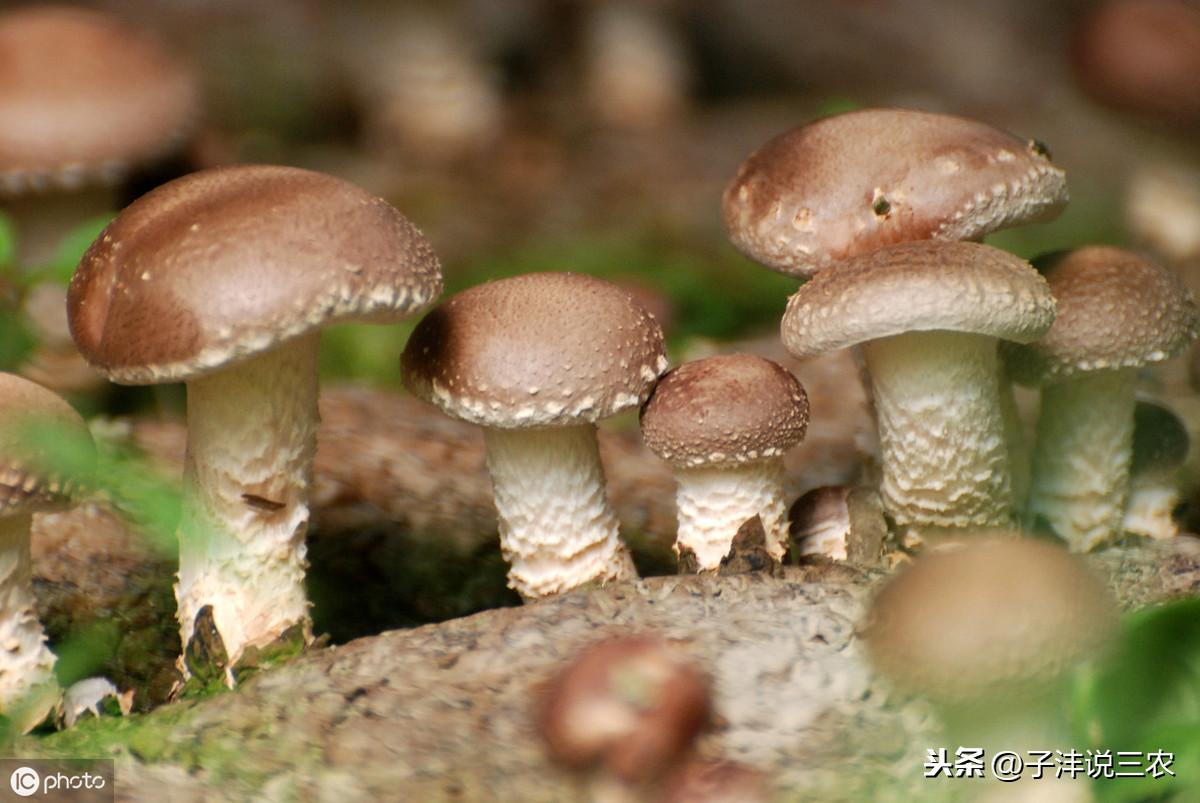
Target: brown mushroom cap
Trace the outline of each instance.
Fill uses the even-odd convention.
[[[1092,246],[1057,254],[1048,259],[1043,270],[1058,304],[1058,315],[1049,331],[1037,342],[1018,347],[1006,347],[1007,364],[1014,379],[1025,384],[1036,384],[1089,371],[1137,367],[1170,359],[1196,337],[1200,313],[1189,292],[1175,275],[1142,255],[1110,246]]]
[[[72,280],[67,300],[71,333],[83,357],[117,383],[148,384],[189,379],[333,323],[357,320],[395,321],[422,311],[441,292],[440,264],[427,241],[410,222],[386,202],[345,181],[319,173],[290,167],[240,166],[201,171],[162,185],[128,206],[87,250]]]
[[[974,239],[1001,228],[1055,217],[1067,203],[1065,172],[1051,163],[1044,147],[975,121],[944,115],[896,109],[868,109],[825,118],[777,136],[745,160],[723,197],[724,219],[733,244],[748,257],[783,273],[808,276],[836,261],[895,243],[921,239],[959,240]]]
[[[405,386],[416,395],[439,406],[450,415],[487,427],[518,428],[593,422],[642,403],[667,365],[660,326],[628,293],[613,284],[584,275],[565,273],[536,273],[491,282],[468,289],[439,305],[421,321],[407,343],[402,359]]]
[[[1056,305],[1046,282],[1025,260],[990,246],[968,242],[942,242],[926,240],[900,244],[850,258],[806,282],[790,299],[781,326],[784,344],[793,355],[802,358],[905,332],[942,330],[989,335],[1004,340],[1028,342],[1042,335],[1053,323]]]
[[[73,7],[33,6],[0,14],[0,143],[0,192],[16,193],[57,185],[70,188],[86,182],[116,179],[132,166],[160,156],[180,141],[198,114],[198,97],[191,75],[155,40],[100,12]]]
[[[1106,588],[1074,556],[1047,542],[1017,538],[988,538],[926,554],[884,586],[874,600],[864,633],[869,656],[876,669],[901,689],[944,702],[964,702],[1037,687],[1057,679],[1083,659],[1096,654],[1115,632],[1117,610]]]
[[[51,446],[83,444],[90,451],[91,435],[79,414],[61,397],[35,383],[13,374],[0,373],[0,515],[51,509],[64,506],[73,489],[71,479],[59,476],[55,467],[46,465],[46,453]],[[41,444],[41,438],[54,439],[54,444]]]
[[[601,766],[626,781],[643,781],[666,775],[691,749],[694,740],[709,723],[712,714],[711,683],[708,677],[655,637],[631,636],[607,639],[588,646],[544,687],[536,715],[538,727],[554,759],[568,767],[581,770]]]
[[[641,414],[642,436],[650,449],[676,467],[737,465],[779,456],[803,439],[808,421],[809,405],[803,386],[789,371],[772,361],[748,353],[716,356],[689,362],[667,373],[659,382]]]
[[[1071,41],[1071,56],[1076,76],[1083,89],[1096,100],[1110,107],[1149,116],[1161,121],[1194,126],[1200,123],[1200,6],[1192,0],[1115,0],[1095,7],[1076,29]]]

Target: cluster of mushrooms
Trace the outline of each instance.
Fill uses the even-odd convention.
[[[322,327],[347,320],[387,323],[422,315],[401,357],[404,384],[416,395],[483,429],[509,583],[526,601],[637,575],[606,494],[595,432],[599,420],[638,409],[646,445],[674,467],[678,481],[678,552],[702,573],[718,569],[741,525],[758,517],[770,556],[782,559],[789,542],[782,456],[804,437],[809,413],[804,387],[781,365],[752,355],[722,355],[669,368],[660,325],[627,291],[601,280],[571,273],[533,273],[476,286],[430,309],[442,292],[441,265],[422,233],[388,203],[339,178],[292,167],[240,166],[203,170],[161,185],[125,208],[86,251],[66,297],[70,337],[88,364],[121,384],[188,383],[188,436],[176,598],[183,647],[203,632],[219,640],[227,670],[248,650],[312,632],[304,586],[308,495],[317,429],[317,345]],[[790,300],[781,327],[784,346],[798,358],[859,345],[881,434],[879,494],[894,531],[927,540],[968,531],[1045,526],[1080,552],[1118,536],[1128,497],[1136,370],[1175,355],[1196,337],[1197,307],[1174,276],[1140,255],[1102,246],[1055,255],[1038,268],[979,241],[992,230],[1055,217],[1067,201],[1065,178],[1044,147],[970,120],[915,111],[871,109],[830,117],[785,133],[748,157],[724,196],[724,215],[734,246],[767,267],[808,279]],[[42,699],[21,722],[35,725],[55,696],[51,656],[33,610],[27,526],[31,512],[62,503],[70,485],[15,445],[3,452],[5,623],[0,709]],[[22,407],[86,432],[62,402],[26,380],[3,377]],[[1031,446],[1014,411],[1011,382],[1043,385],[1041,418]],[[46,158],[28,182],[78,182],[90,171]]]

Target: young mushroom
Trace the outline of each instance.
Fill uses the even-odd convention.
[[[0,372],[0,564],[0,711],[21,734],[39,724],[57,703],[61,694],[53,672],[55,657],[46,646],[44,632],[37,614],[33,587],[30,545],[30,529],[33,513],[65,508],[72,488],[49,457],[50,450],[63,447],[90,454],[92,440],[83,421],[68,404],[52,392],[15,375]]]
[[[1174,514],[1181,500],[1180,472],[1190,449],[1190,438],[1184,422],[1167,407],[1151,402],[1139,400],[1135,407],[1129,495],[1126,504],[1121,527],[1122,532],[1158,539],[1168,539],[1179,535],[1179,524]]]
[[[304,582],[310,465],[316,448],[319,332],[326,324],[349,321],[393,322],[421,312],[441,293],[440,265],[428,243],[414,226],[386,202],[338,178],[290,167],[242,166],[201,171],[160,186],[125,209],[89,248],[72,280],[68,299],[71,332],[83,356],[112,380],[124,384],[188,383],[188,436],[177,599],[183,646],[187,648],[198,613],[209,609],[231,666],[247,647],[267,645],[289,630],[311,638]]]
[[[880,493],[886,511],[899,526],[919,529],[1006,526],[1012,524],[1012,499],[1005,432],[997,373],[997,340],[1028,342],[1042,335],[1054,321],[1054,302],[1047,283],[1029,264],[1010,254],[978,243],[926,241],[900,244],[848,259],[809,280],[791,298],[782,322],[783,345],[798,359],[861,343],[873,392],[881,443],[882,481]]]
[[[589,773],[594,799],[633,800],[659,799],[646,796],[687,759],[698,736],[712,720],[712,692],[710,679],[660,639],[646,635],[610,638],[587,647],[542,688],[535,713],[536,725],[552,758],[565,768]],[[610,797],[604,798],[595,793],[602,788]]]
[[[1190,294],[1173,274],[1139,254],[1107,246],[1093,246],[1051,256],[1043,269],[1060,311],[1051,329],[1038,342],[1005,349],[1009,373],[1020,383],[1042,385],[1041,409],[1037,426],[1028,516],[1040,517],[1075,550],[1088,551],[1118,536],[1128,493],[1135,404],[1136,369],[1174,357],[1196,337],[1200,314]]]
[[[1064,736],[1057,720],[1063,680],[1080,662],[1098,655],[1116,632],[1118,612],[1105,586],[1074,556],[1048,542],[1011,537],[972,539],[924,554],[882,588],[871,605],[862,633],[871,665],[898,690],[932,702],[951,738],[963,744],[998,740],[1008,746]]]
[[[618,522],[607,500],[595,432],[596,421],[643,403],[667,366],[662,332],[655,320],[622,289],[592,277],[566,273],[537,273],[496,281],[469,289],[442,303],[422,320],[409,339],[402,358],[405,385],[417,396],[433,403],[450,415],[483,426],[498,518],[502,551],[510,564],[509,585],[529,600],[556,594],[593,581],[605,582],[637,576],[630,557],[618,536]]]
[[[821,119],[783,134],[765,144],[745,160],[723,197],[724,220],[734,246],[753,260],[777,271],[807,277],[840,260],[895,243],[924,239],[979,240],[997,229],[1054,218],[1067,203],[1064,171],[1052,164],[1046,148],[1037,141],[1025,140],[978,122],[953,116],[898,109],[864,109]]]
[[[783,558],[788,542],[787,507],[784,489],[783,454],[803,439],[808,421],[808,401],[803,387],[790,372],[772,361],[748,353],[710,357],[690,362],[666,373],[641,411],[642,435],[648,447],[673,466],[678,486],[677,497],[678,529],[676,552],[684,548],[694,551],[700,571],[718,570],[740,526],[755,515],[761,518],[768,552],[777,560]]]

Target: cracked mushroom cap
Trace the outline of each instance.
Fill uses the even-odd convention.
[[[204,170],[161,185],[126,208],[87,250],[72,279],[68,295],[68,316],[73,339],[85,358],[112,380],[124,384],[150,384],[191,379],[334,323],[361,320],[384,322],[407,318],[425,309],[441,292],[440,264],[422,233],[388,203],[341,179],[293,167],[239,166]]]
[[[0,15],[0,116],[0,193],[18,193],[56,186],[69,189],[87,183],[117,180],[132,167],[154,160],[179,144],[199,114],[199,101],[192,75],[156,39],[128,27],[110,15],[86,9],[47,5],[16,9]]]
[[[1012,254],[983,244],[924,240],[901,244],[853,257],[810,279],[790,298],[781,326],[783,343],[794,356],[803,358],[910,331],[950,331],[988,335],[1006,341],[1031,342],[1047,331],[1055,319],[1055,302],[1046,280],[1029,264]]]
[[[82,418],[64,399],[37,384],[14,374],[0,373],[0,502],[0,516],[24,512],[35,512],[65,507],[74,489],[74,480],[64,476],[49,461],[53,461],[52,455],[66,446],[70,453],[62,456],[69,460],[89,463],[92,456],[92,438]],[[72,467],[87,469],[86,464]]]
[[[643,403],[667,365],[659,323],[621,288],[590,276],[567,273],[535,273],[482,284],[455,295],[430,312],[412,333],[401,359],[405,385],[413,394],[437,405],[447,414],[485,427],[508,428],[559,426],[596,421]]]
[[[1092,246],[1049,256],[1042,268],[1057,301],[1058,315],[1049,331],[1039,341],[1018,347],[1005,347],[1007,364],[1012,378],[1030,386],[1090,371],[1134,368],[1171,359],[1196,338],[1200,313],[1191,295],[1175,275],[1143,255],[1110,246]]]
[[[648,448],[677,468],[739,465],[780,456],[804,438],[810,409],[804,388],[790,372],[776,363],[753,354],[719,355],[690,362],[668,372],[657,385],[641,414],[642,434]]]
[[[1005,227],[1054,218],[1068,202],[1064,171],[1053,164],[1044,146],[975,121],[946,115],[896,109],[866,109],[825,118],[777,136],[747,158],[723,196],[724,220],[734,247],[752,259],[782,273],[807,277],[836,261],[892,244],[920,239],[973,240]]]
[[[706,674],[685,660],[661,640],[647,635],[610,638],[589,646],[544,686],[535,715],[539,730],[553,758],[566,767],[578,770],[600,767],[628,782],[662,778],[688,754],[697,736],[709,725],[712,715],[712,685]]]
[[[1024,538],[990,538],[952,545],[924,555],[883,587],[872,604],[864,632],[868,654],[874,668],[899,688],[943,703],[964,703],[1038,688],[1063,676],[1084,659],[1097,655],[1113,636],[1117,622],[1116,607],[1107,589],[1076,557],[1051,543]]]

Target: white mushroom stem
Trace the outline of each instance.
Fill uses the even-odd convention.
[[[863,350],[871,380],[880,438],[882,471],[881,496],[886,511],[900,527],[947,528],[1006,526],[1011,525],[1012,501],[1007,444],[997,376],[996,339],[980,335],[939,331],[907,333],[865,343]]]
[[[1127,502],[1120,529],[1125,532],[1157,539],[1169,539],[1179,535],[1179,525],[1174,516],[1174,511],[1180,501],[1180,490],[1172,472],[1152,471],[1132,474]]]
[[[1128,492],[1133,438],[1135,400],[1133,368],[1091,372],[1043,386],[1035,446],[1029,516],[1042,518],[1075,551],[1087,551],[1119,535]]]
[[[606,498],[604,473],[600,460],[594,424],[540,429],[484,429],[488,464],[493,484],[503,554],[510,565],[508,584],[527,600],[549,596],[589,583],[637,577],[632,561],[618,534],[618,521]]]
[[[306,639],[309,617],[305,589],[305,535],[309,518],[307,495],[318,424],[318,335],[313,334],[188,383],[188,450],[185,465],[185,497],[180,532],[180,567],[176,592],[183,645],[191,638],[196,614],[206,605],[213,606],[213,619],[232,665],[247,647],[268,645],[294,624],[304,624]]]
[[[774,458],[737,466],[676,468],[678,528],[676,552],[685,547],[695,552],[699,571],[715,571],[728,553],[739,528],[750,518],[760,515],[766,539],[766,547],[773,557],[781,559],[786,549],[787,539],[787,509],[783,489],[784,471],[782,458]]]
[[[58,700],[59,690],[53,674],[55,656],[45,645],[45,634],[37,614],[32,582],[32,563],[30,549],[31,513],[17,513],[0,518],[0,711],[17,725],[23,734],[42,721]]]

